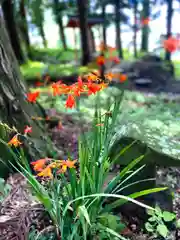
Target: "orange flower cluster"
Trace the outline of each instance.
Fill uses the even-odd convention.
[[[53,178],[53,175],[52,170],[54,169],[58,169],[57,174],[64,173],[66,172],[68,168],[76,168],[75,163],[76,165],[77,160],[74,160],[72,161],[68,159],[69,160],[54,160],[50,158],[43,158],[45,159],[40,159],[36,161],[31,163],[32,164],[35,171],[38,172],[37,176],[44,177]]]
[[[80,77],[79,76],[77,82],[71,85],[67,85],[59,81],[55,83],[52,83],[51,87],[53,96],[58,96],[64,94],[68,94],[67,99],[65,104],[66,108],[71,108],[75,107],[76,103],[76,97],[81,97],[79,96],[83,93],[89,94],[87,95],[95,94],[105,88],[108,87],[108,84],[103,83],[105,82],[97,83],[93,83],[96,81],[100,80],[100,78],[99,73],[95,74],[91,74],[87,76],[86,82],[83,82],[82,78]],[[35,91],[35,92],[27,94],[27,100],[32,103],[35,103],[40,94],[40,92],[39,91]],[[109,81],[110,80],[112,80],[112,77],[110,73],[108,76]]]
[[[111,49],[109,58],[105,58],[105,57],[101,55],[96,58],[96,62],[98,66],[102,66],[105,65],[106,62],[110,61],[116,63],[114,64],[119,64],[120,63],[120,59],[119,58],[115,56],[116,57],[112,56],[112,51]]]
[[[18,138],[18,134],[16,134],[8,143],[9,146],[12,146],[17,147],[21,145],[23,143],[19,141]]]
[[[164,46],[165,50],[166,50],[171,53],[175,52],[180,46],[180,40],[177,39],[173,37],[170,37],[166,40],[165,40],[163,44],[164,44]]]
[[[36,91],[32,93],[29,93],[27,94],[27,98],[28,102],[35,103],[36,103],[36,101],[40,94],[40,91]]]
[[[144,27],[145,26],[149,25],[150,19],[151,18],[146,17],[148,18],[142,18],[141,23]]]
[[[22,145],[22,141],[21,143],[18,139],[18,135],[20,135],[18,132],[8,143],[9,146],[12,146],[17,147],[21,145]],[[32,132],[32,127],[28,126],[26,126],[24,130],[24,135],[28,135],[27,134]]]

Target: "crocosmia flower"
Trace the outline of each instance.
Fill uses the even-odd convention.
[[[76,165],[77,160],[74,160],[72,161],[68,159],[69,160],[64,160],[60,161],[59,167],[60,165],[60,171],[59,169],[58,173],[65,173],[67,170],[67,168],[71,168],[69,169],[74,168],[76,168],[75,163]]]
[[[113,57],[112,61],[117,64],[121,63],[120,62],[120,59],[117,57]]]
[[[52,170],[50,166],[48,166],[36,175],[40,176],[38,177],[47,177],[52,179],[53,177]]]
[[[43,83],[39,81],[35,83],[35,86],[38,87],[43,86]]]
[[[51,86],[53,91],[53,96],[56,96],[61,94],[60,87],[60,85],[58,81],[57,83],[53,83]]]
[[[67,108],[71,108],[75,107],[75,100],[74,96],[70,95],[68,95],[68,97],[66,101],[66,105],[65,103],[66,107]]]
[[[104,56],[98,56],[96,61],[99,66],[101,66],[105,64],[105,60]]]
[[[180,41],[177,39],[173,37],[170,37],[166,40],[165,40],[163,44],[164,44],[164,46],[165,50],[166,50],[171,53],[175,52],[178,48],[179,46]]]
[[[27,94],[27,98],[28,102],[35,103],[40,94],[40,92],[38,91],[34,91],[36,92],[30,93]]]
[[[149,24],[150,20],[148,17],[147,18],[143,18],[141,21],[142,25],[145,26]]]
[[[125,82],[127,79],[127,75],[125,74],[121,74],[119,78],[120,82]]]
[[[31,161],[31,166],[32,164],[35,171],[40,171],[38,172],[43,171],[43,169],[44,169],[46,165],[45,165],[48,159],[46,158],[42,159],[40,159],[36,161],[32,162]]]
[[[8,142],[8,145],[12,146],[17,147],[22,144],[18,139],[17,134]]]
[[[31,133],[32,131],[32,127],[28,126],[26,126],[24,130],[24,134]]]
[[[88,95],[94,94],[99,91],[101,90],[101,86],[98,84],[93,83],[89,83],[88,86]]]

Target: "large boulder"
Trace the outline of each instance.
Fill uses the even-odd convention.
[[[156,126],[148,126],[145,122],[141,121],[142,122],[133,122],[126,124],[119,129],[117,131],[112,140],[110,159],[114,154],[116,154],[126,147],[134,142],[134,144],[125,152],[120,157],[116,163],[120,167],[120,171],[131,162],[135,159],[144,154],[144,158],[134,170],[139,168],[144,165],[144,167],[122,185],[122,187],[129,185],[129,187],[124,189],[121,194],[127,195],[147,189],[158,187],[156,184],[156,166],[180,166],[180,141],[176,138],[167,134],[163,130],[162,126],[158,126],[158,121]],[[151,206],[155,205],[156,203],[164,209],[164,210],[171,211],[173,210],[172,199],[172,195],[170,191],[166,190],[167,191],[151,194],[140,198],[139,200]],[[117,209],[117,211],[121,210],[120,211],[129,218],[130,222],[134,217],[142,218],[143,219],[147,217],[144,210],[132,203],[128,203]],[[180,132],[180,128],[177,129],[177,133]]]
[[[120,87],[122,87],[130,89],[145,90],[153,92],[171,92],[171,88],[173,93],[177,93],[175,92],[180,93],[180,83],[176,91],[176,87],[172,89],[172,85],[176,82],[174,78],[174,67],[172,63],[168,62],[166,62],[159,57],[154,55],[147,55],[135,61],[123,61],[118,65],[114,66],[111,70],[111,72],[116,73],[125,73],[128,77],[128,83]],[[119,79],[115,78],[111,85],[119,85]]]
[[[173,82],[174,78],[174,69],[173,64],[165,62],[160,57],[152,55],[147,55],[133,63],[131,65],[127,73],[129,76],[129,80],[131,80],[136,86],[137,87],[143,87],[147,88],[156,92],[161,92],[166,91],[166,90],[169,85],[169,83]]]

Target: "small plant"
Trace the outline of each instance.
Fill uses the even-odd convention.
[[[167,238],[170,232],[169,229],[169,225],[173,226],[171,225],[176,222],[176,215],[173,213],[167,211],[163,211],[158,207],[160,206],[156,206],[155,210],[149,210],[148,208],[147,212],[150,217],[149,218],[147,223],[146,221],[145,227],[148,232],[153,235],[154,238],[156,238],[160,236],[164,238],[165,239]]]
[[[30,185],[34,195],[44,207],[48,213],[55,229],[58,240],[74,240],[119,239],[126,240],[120,233],[124,227],[122,220],[114,214],[114,209],[121,206],[129,201],[145,208],[154,209],[134,199],[152,193],[164,190],[167,188],[159,188],[147,189],[139,192],[134,191],[131,195],[122,195],[122,191],[133,185],[126,182],[143,169],[144,165],[135,170],[134,169],[141,161],[144,156],[140,156],[131,162],[115,175],[113,179],[107,183],[107,180],[113,165],[132,145],[132,143],[113,156],[109,156],[114,142],[113,137],[116,132],[117,121],[117,117],[120,111],[121,102],[123,98],[123,91],[106,104],[106,109],[101,110],[100,101],[100,92],[107,87],[112,77],[110,73],[102,78],[103,69],[96,75],[90,74],[85,82],[80,76],[77,82],[69,86],[60,82],[55,83],[51,85],[52,96],[67,95],[65,107],[70,109],[76,107],[76,102],[82,94],[88,96],[93,94],[97,94],[97,98],[94,104],[94,117],[91,122],[91,126],[90,131],[81,135],[78,141],[78,159],[73,159],[69,153],[67,159],[56,159],[47,157],[40,159],[36,159],[31,164],[38,177],[46,180],[44,186],[32,172],[29,162],[25,155],[23,147],[23,138],[21,142],[19,137],[28,135],[32,131],[31,127],[26,127],[23,134],[17,133],[8,143],[0,140],[9,150],[12,153],[19,168],[12,163],[11,165],[25,177]],[[27,100],[34,105],[40,93],[38,91],[27,94]],[[122,75],[120,82],[126,81],[126,76]],[[17,155],[12,151],[15,147]],[[132,183],[135,185],[141,181]],[[102,65],[103,61],[98,64]]]
[[[6,181],[2,178],[0,178],[0,204],[2,202],[9,193],[11,189],[11,186],[8,184],[4,182]]]

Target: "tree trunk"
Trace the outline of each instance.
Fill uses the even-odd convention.
[[[116,33],[116,46],[119,53],[119,56],[122,60],[123,58],[123,50],[122,46],[121,31],[121,20],[120,5],[120,0],[115,0],[115,17]]]
[[[13,49],[16,57],[19,62],[20,63],[26,62],[25,61],[25,60],[23,52],[21,48],[20,41],[18,33],[15,19],[14,14],[14,8],[13,1],[11,0],[5,0],[2,5],[3,13],[5,20],[11,43]]]
[[[44,126],[40,125],[40,123],[32,119],[32,117],[43,117],[42,112],[37,104],[31,104],[27,102],[26,97],[27,90],[21,78],[20,70],[9,41],[9,38],[5,28],[5,24],[3,20],[2,15],[0,15],[0,122],[5,123],[9,126],[17,129],[19,133],[23,133],[23,130],[26,125],[32,126],[33,131],[29,140],[23,140],[23,148],[27,150],[28,156],[28,160],[35,160],[39,158],[45,157],[48,153],[47,146],[47,137],[45,133]],[[9,150],[5,148],[4,144],[0,144],[0,159],[7,162],[10,158],[8,155]],[[10,136],[8,136],[7,139],[3,138],[6,142],[10,140]],[[2,138],[1,130],[2,130],[0,125],[0,138]]]
[[[149,28],[148,23],[147,25],[143,25],[142,32],[142,37],[141,50],[144,52],[148,52],[148,48],[149,34]],[[143,3],[143,16],[142,16],[144,19],[149,18],[150,12],[150,4],[149,0],[144,0]]]
[[[30,40],[29,36],[28,27],[26,16],[25,1],[26,0],[21,0],[20,3],[19,12],[21,17],[21,21],[20,25],[21,33],[25,42],[28,54],[28,57],[31,58],[30,45]]]
[[[43,29],[43,24],[41,24],[43,23],[39,24],[39,32],[43,42],[44,48],[47,48],[47,41],[45,36],[44,27]]]
[[[60,15],[58,18],[59,31],[60,35],[64,50],[67,50],[67,46],[66,39],[65,35],[64,30],[62,19],[62,18]]]
[[[105,49],[106,49],[107,45],[107,41],[106,30],[106,4],[104,3],[102,3],[102,12],[103,26],[103,41]]]
[[[62,21],[61,10],[59,8],[59,0],[54,0],[54,12],[56,20],[57,25],[58,23],[59,29],[60,39],[61,39],[63,46],[64,50],[67,50],[67,46],[66,39],[64,31],[63,23]]]
[[[168,0],[167,3],[167,37],[166,35],[167,39],[172,35],[172,24],[173,8],[173,0]],[[171,61],[171,53],[168,51],[166,51],[165,60],[170,61]]]
[[[78,9],[79,15],[80,31],[81,35],[81,39],[82,57],[82,64],[83,66],[87,65],[90,61],[90,51],[88,37],[88,23],[87,19],[88,7],[88,0],[77,0]]]
[[[94,35],[93,31],[90,27],[90,33],[91,37],[92,47],[93,52],[97,51],[96,50],[96,47]]]
[[[137,58],[138,57],[137,50],[137,0],[134,0],[134,10],[133,8],[134,12],[134,30],[133,28],[134,32],[133,40],[134,52],[134,57]]]

